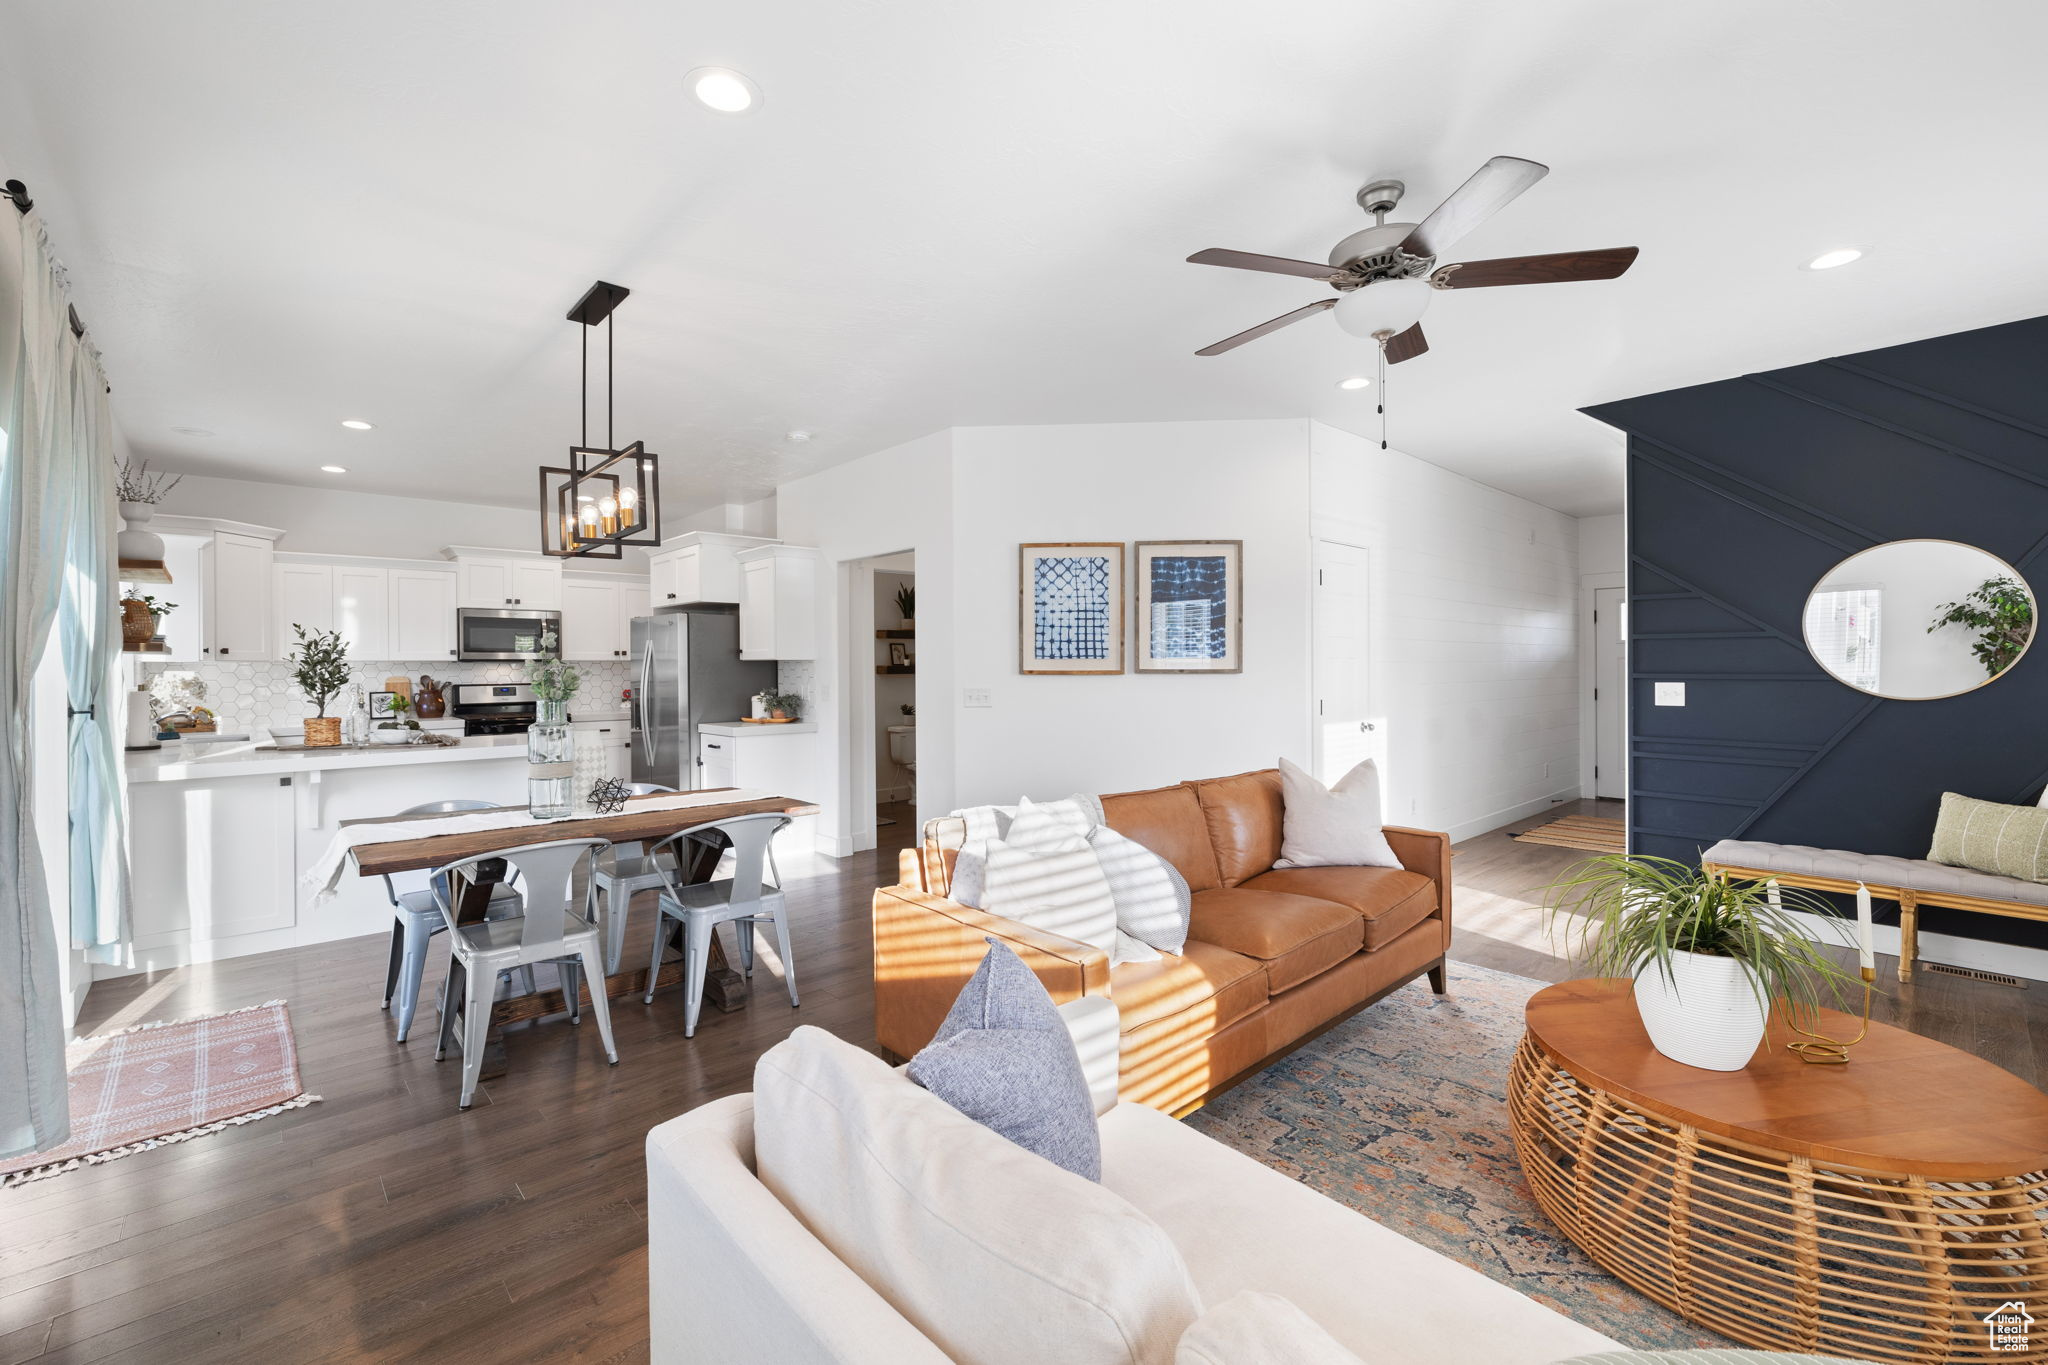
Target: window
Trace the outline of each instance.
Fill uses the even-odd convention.
[[[1882,588],[1873,587],[1839,587],[1814,591],[1806,605],[1805,632],[1813,655],[1830,673],[1850,685],[1872,693],[1880,691],[1879,665]]]

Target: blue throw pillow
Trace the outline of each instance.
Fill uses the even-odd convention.
[[[909,1061],[909,1078],[967,1116],[1075,1174],[1099,1182],[1101,1171],[1099,1131],[1086,1077],[1069,1032],[1045,988],[1011,948],[990,937],[991,948],[954,1003],[931,1043]]]

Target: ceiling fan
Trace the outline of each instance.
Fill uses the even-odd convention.
[[[1196,355],[1218,355],[1309,316],[1334,308],[1338,324],[1353,335],[1377,340],[1389,365],[1416,357],[1429,349],[1418,322],[1434,291],[1510,285],[1612,279],[1626,272],[1638,254],[1636,246],[1436,265],[1450,246],[1548,174],[1547,166],[1517,157],[1495,156],[1419,223],[1388,223],[1385,218],[1399,203],[1406,187],[1400,180],[1376,180],[1357,191],[1357,203],[1374,218],[1374,225],[1347,236],[1330,251],[1328,264],[1224,249],[1207,249],[1187,258],[1189,262],[1320,279],[1337,291],[1339,298],[1318,300],[1198,350]]]

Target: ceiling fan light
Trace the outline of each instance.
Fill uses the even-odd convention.
[[[1382,334],[1397,335],[1417,323],[1426,311],[1434,290],[1425,279],[1392,279],[1378,281],[1349,292],[1339,299],[1334,310],[1338,324],[1351,335],[1370,339]]]

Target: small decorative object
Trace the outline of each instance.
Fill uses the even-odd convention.
[[[124,460],[117,467],[117,497],[124,526],[116,538],[117,562],[124,578],[134,581],[170,582],[164,563],[165,547],[161,537],[145,529],[153,516],[155,507],[180,481],[181,477],[150,473],[147,460],[137,464]]]
[[[366,691],[361,683],[352,681],[349,685],[344,696],[343,743],[349,747],[361,747],[371,742],[371,721]]]
[[[916,714],[916,708],[914,704],[908,703],[903,703],[899,705],[899,712],[907,718],[914,718]]]
[[[902,641],[889,642],[890,667],[895,668],[906,668],[911,666],[912,661],[908,645]]]
[[[411,700],[404,693],[377,693],[376,696],[387,698],[385,718],[379,722],[372,732],[372,742],[390,745],[410,743],[419,731],[418,723],[410,717]]]
[[[1031,674],[1118,674],[1124,672],[1124,634],[1123,609],[1125,546],[1117,543],[1029,543],[1020,545],[1020,672]]]
[[[1242,541],[1178,542],[1137,542],[1134,547],[1138,624],[1136,672],[1241,673]]]
[[[130,596],[122,599],[121,604],[123,610],[121,627],[123,644],[138,646],[151,640],[156,633],[155,619],[145,599],[137,596]]]
[[[573,734],[568,724],[568,704],[580,686],[580,672],[559,657],[559,637],[551,628],[541,633],[539,654],[526,662],[527,680],[536,700],[536,721],[528,730],[529,788],[529,811],[537,820],[565,819],[571,812],[574,755]]]
[[[421,675],[414,695],[415,713],[420,719],[438,719],[445,714],[446,704],[443,690],[446,684],[427,675]]]
[[[788,722],[800,719],[804,700],[800,695],[792,692],[769,691],[762,694],[768,713],[768,720],[778,722]]]
[[[373,722],[381,723],[392,718],[396,712],[395,702],[399,694],[393,691],[378,690],[369,692],[368,697],[369,716]]]
[[[297,644],[287,656],[295,681],[308,700],[316,705],[316,717],[304,722],[305,743],[311,747],[327,747],[340,745],[340,719],[326,717],[325,707],[350,681],[345,646],[339,632],[310,631],[295,622],[293,629]]]
[[[768,715],[767,700],[768,692],[753,694],[750,700],[750,719],[757,720],[765,720]]]
[[[1636,1006],[1654,1048],[1674,1061],[1707,1070],[1743,1070],[1762,1041],[1773,1000],[1782,1000],[1787,1022],[1803,1033],[1824,993],[1837,1002],[1850,977],[1810,940],[1790,910],[1829,916],[1832,909],[1817,895],[1762,882],[1711,875],[1691,864],[1648,856],[1604,855],[1580,863],[1554,883],[1546,899],[1553,928],[1561,914],[1571,916],[1567,942],[1576,934],[1575,954],[1600,976],[1633,977]]]
[[[151,474],[146,459],[138,463],[123,459],[117,467],[117,500],[124,506],[123,515],[128,516],[126,508],[132,504],[150,508],[164,499],[182,480],[182,475]]]
[[[410,704],[412,696],[412,683],[409,677],[398,675],[385,678],[384,689],[405,697]]]
[[[915,604],[915,586],[907,582],[899,586],[894,596],[904,627],[909,628],[914,624]]]
[[[589,794],[591,803],[597,814],[604,815],[616,814],[622,811],[631,793],[630,785],[619,778],[608,778],[594,785]]]
[[[1930,634],[1950,625],[1969,627],[1977,635],[1969,647],[1989,678],[1996,678],[2013,665],[2026,650],[2034,631],[2034,610],[2032,598],[2024,584],[2011,577],[2001,576],[1987,579],[1956,602],[1945,603],[1935,609],[1940,613],[1926,629]]]

